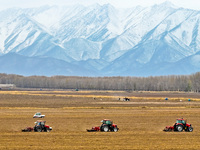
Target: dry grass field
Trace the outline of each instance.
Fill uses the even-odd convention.
[[[127,92],[105,91],[0,91],[0,149],[8,149],[16,150],[21,149],[34,150],[45,149],[54,150],[77,149],[92,150],[113,149],[117,150],[128,149],[153,149],[157,150],[168,149],[193,149],[200,150],[200,94],[196,93],[170,92]],[[48,125],[52,126],[52,132],[43,132],[39,133],[35,132],[21,132],[21,130],[27,126],[34,126],[34,122],[38,119],[32,118],[35,112],[41,112],[46,115],[44,119]],[[187,119],[194,127],[194,131],[190,133],[184,131],[180,133],[176,132],[163,132],[164,127],[168,125],[173,125],[176,119],[182,117]],[[91,127],[100,125],[102,119],[112,119],[120,128],[119,132],[86,132],[86,129],[90,129]],[[122,97],[129,97],[132,101],[126,102],[122,101]],[[164,101],[167,96],[169,101]],[[187,99],[191,99],[190,103]]]

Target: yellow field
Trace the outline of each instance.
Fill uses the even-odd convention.
[[[39,149],[55,149],[59,150],[66,149],[83,149],[87,150],[110,149],[157,149],[200,149],[200,100],[199,102],[200,95],[193,93],[169,93],[165,92],[161,93],[151,92],[125,92],[103,91],[16,91],[0,91],[0,149],[28,149],[32,150]],[[46,115],[44,119],[48,125],[52,126],[53,130],[49,133],[44,132],[40,133],[33,132],[27,133],[20,131],[27,126],[34,126],[34,123],[37,119],[32,118],[35,112],[41,112]],[[185,118],[194,126],[194,131],[190,133],[186,132],[179,133],[177,132],[164,132],[162,131],[166,125],[173,125],[176,119],[181,117]],[[110,132],[86,132],[86,129],[90,129],[91,127],[100,125],[102,119],[111,119],[117,124],[120,129],[118,133]],[[126,96],[132,99],[130,102],[119,101],[119,97],[121,99]],[[164,101],[165,97],[169,97],[169,101]],[[190,98],[191,102],[186,101]]]

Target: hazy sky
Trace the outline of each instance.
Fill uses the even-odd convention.
[[[150,6],[155,4],[159,4],[165,2],[166,0],[0,0],[0,10],[13,7],[20,7],[24,8],[29,7],[37,7],[43,5],[72,5],[76,4],[91,5],[95,3],[98,3],[102,5],[102,4],[109,3],[118,8],[128,8],[133,7],[138,5],[145,6]],[[193,9],[200,10],[200,0],[167,0],[169,1],[173,3],[175,5],[181,7],[189,8]]]

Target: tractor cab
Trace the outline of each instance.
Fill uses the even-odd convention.
[[[185,127],[187,120],[184,120],[183,118],[181,119],[177,119],[175,124],[183,124]]]
[[[38,128],[42,128],[43,129],[45,125],[45,122],[47,121],[43,121],[39,120],[35,122],[35,128],[34,126],[35,130]]]
[[[113,123],[111,120],[105,119],[101,121],[103,123],[101,124],[112,125]]]
[[[39,120],[35,122],[36,126],[41,125],[45,125],[45,122],[47,121],[41,121]]]

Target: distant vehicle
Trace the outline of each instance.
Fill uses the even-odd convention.
[[[44,118],[46,116],[44,115],[43,115],[39,112],[38,112],[34,114],[33,118]]]
[[[124,100],[122,101],[130,101],[130,99],[126,97],[122,99]]]
[[[98,131],[109,132],[107,131],[117,132],[119,129],[115,123],[114,125],[112,121],[108,119],[105,119],[101,121],[102,123],[102,125],[97,127],[92,127],[92,129],[87,129],[88,132],[93,132]]]

